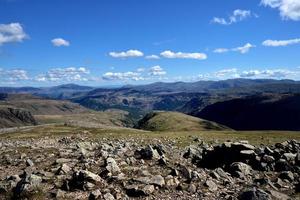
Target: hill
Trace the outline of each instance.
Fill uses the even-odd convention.
[[[50,99],[34,96],[30,94],[0,94],[0,105],[10,106],[16,108],[25,109],[29,111],[34,115],[56,115],[75,114],[89,112],[89,110],[83,107],[78,104],[63,100],[56,100]]]
[[[255,95],[242,98],[238,98],[209,105],[199,112],[195,116],[223,124],[236,130],[300,130],[300,94],[265,94],[263,95]]]
[[[190,116],[182,113],[174,112],[161,112],[157,111],[148,114],[142,119],[138,122],[137,128],[152,131],[193,131],[216,130],[229,130],[228,128],[222,125],[209,121]]]
[[[37,123],[33,116],[32,116],[30,112],[25,110],[12,107],[2,106],[0,106],[0,128],[4,128],[15,127],[31,125],[36,125]]]

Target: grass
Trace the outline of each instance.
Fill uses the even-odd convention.
[[[156,111],[147,115],[142,121],[141,119],[139,126],[144,129],[146,130],[157,131],[195,131],[216,130],[229,130],[229,128],[222,125],[216,123],[191,116],[182,113],[176,112],[160,112]]]
[[[57,115],[34,115],[35,119],[41,124],[44,124],[67,123],[65,122],[74,124],[78,126],[87,127],[93,127],[98,128],[102,126],[115,126],[120,127],[128,124],[126,124],[127,117],[125,116],[129,113],[123,111],[115,110],[109,110],[111,111],[104,112],[100,112],[92,111],[88,113],[73,114]]]
[[[223,142],[229,140],[233,141],[248,140],[252,144],[258,145],[261,144],[275,144],[275,143],[293,139],[300,140],[300,132],[286,131],[230,131],[232,130],[224,131],[181,131],[177,132],[173,131],[161,132],[155,132],[132,129],[111,127],[112,128],[87,128],[68,126],[53,124],[54,125],[36,127],[26,130],[21,130],[14,133],[8,133],[0,135],[0,140],[5,138],[8,139],[22,139],[33,138],[50,137],[69,136],[79,134],[85,134],[84,130],[90,133],[85,135],[92,140],[100,140],[104,138],[117,139],[137,139],[146,143],[152,143],[162,141],[174,141],[175,145],[184,147],[192,143],[195,138],[201,139],[209,143],[216,142]]]

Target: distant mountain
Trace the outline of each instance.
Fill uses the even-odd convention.
[[[204,92],[221,90],[234,88],[238,88],[253,87],[262,85],[273,84],[300,84],[300,82],[295,81],[291,80],[284,80],[264,79],[227,79],[229,80],[213,81],[209,81],[187,82],[181,82],[169,83],[159,82],[146,85],[136,86],[128,86],[123,88],[129,88],[144,92],[160,93],[187,92]]]
[[[220,123],[237,130],[300,130],[300,94],[270,94],[268,95],[256,95],[243,98],[239,98],[221,102],[219,102],[209,105],[199,112],[195,116]]]
[[[95,88],[87,86],[82,86],[74,84],[64,84],[66,85],[62,85],[51,87],[42,87],[38,88],[30,87],[0,87],[0,93],[6,93],[27,94],[32,94],[36,95],[50,98],[63,99],[67,99],[72,97],[81,92],[85,92],[93,90]]]
[[[55,113],[71,113],[76,110],[82,110],[83,107],[99,111],[104,111],[110,109],[120,109],[128,112],[132,120],[137,121],[142,118],[145,114],[154,110],[176,111],[191,115],[196,116],[209,106],[228,101],[246,98],[247,96],[273,94],[273,95],[296,94],[300,94],[300,82],[291,80],[254,79],[229,79],[231,80],[213,81],[183,82],[167,83],[159,82],[146,85],[127,85],[123,87],[115,88],[96,88],[71,84],[57,86],[44,88],[0,88],[0,91],[9,91],[6,93],[25,93],[50,99],[68,100],[78,104],[70,105],[70,102],[60,102],[58,106],[53,102],[44,108],[42,103],[38,103],[39,100],[31,100],[25,103],[15,101],[14,104],[24,107],[36,114],[37,113],[46,113],[51,110]],[[34,107],[39,107],[37,112]],[[224,123],[219,122],[222,124],[229,125]],[[76,106],[81,105],[80,108]]]

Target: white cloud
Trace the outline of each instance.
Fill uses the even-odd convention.
[[[16,81],[29,80],[29,78],[27,74],[27,71],[19,69],[7,70],[6,70],[0,68],[0,82],[4,82],[8,81],[11,82]]]
[[[273,78],[277,79],[288,78],[294,78],[298,77],[299,79],[300,71],[295,70],[279,69],[269,69],[267,70],[255,70],[243,71],[240,75],[241,77],[246,78]]]
[[[144,72],[145,70],[145,68],[139,68],[138,67],[137,72]]]
[[[248,53],[250,49],[255,47],[255,46],[249,43],[248,43],[243,46],[231,49],[233,50],[231,51],[238,51],[243,54]]]
[[[105,80],[122,80],[120,81],[128,80],[132,80],[136,81],[143,80],[145,79],[141,76],[141,74],[137,72],[133,72],[129,71],[130,72],[123,72],[125,73],[119,72],[108,72],[104,74],[103,74],[102,78]]]
[[[51,40],[52,44],[57,47],[64,46],[70,46],[70,42],[62,38],[55,38]]]
[[[164,77],[167,73],[162,67],[158,66],[153,66],[147,70],[144,68],[139,68],[135,71],[121,72],[107,72],[101,76],[103,80],[112,81],[138,81],[151,80],[159,78],[160,79]]]
[[[228,48],[218,48],[216,49],[212,52],[217,53],[225,53],[231,50],[227,49]]]
[[[267,46],[275,47],[282,46],[286,46],[295,44],[299,44],[300,42],[300,38],[296,38],[298,39],[282,40],[265,40],[262,44],[262,45]]]
[[[229,51],[235,51],[239,52],[243,54],[247,53],[251,50],[250,49],[255,47],[256,46],[249,43],[246,43],[244,46],[232,48],[233,49],[222,48],[218,48],[213,51],[215,53],[225,53]]]
[[[19,23],[12,23],[8,24],[0,24],[0,45],[7,43],[10,43],[21,42],[25,39],[28,38],[27,34],[25,33],[21,24]]]
[[[164,69],[157,65],[158,66],[154,66],[150,68],[149,73],[150,76],[163,76],[167,74],[167,73]]]
[[[162,52],[159,54],[163,57],[168,58],[173,58],[188,59],[192,59],[203,60],[207,59],[207,55],[203,53],[189,53],[177,52],[173,52],[169,50]]]
[[[228,68],[230,69],[225,69],[214,72],[204,74],[200,74],[197,76],[190,77],[190,80],[194,81],[201,80],[223,80],[237,78],[259,79],[287,79],[300,80],[300,70],[299,68],[293,69],[286,69],[282,68],[274,69],[267,69],[263,70],[259,69],[253,69],[241,71],[236,68]]]
[[[268,6],[274,9],[278,9],[282,18],[282,19],[298,21],[300,20],[300,1],[298,0],[261,0],[261,4],[265,6]]]
[[[238,77],[238,73],[237,75],[238,70],[235,68],[229,68],[231,69],[226,69],[220,70],[216,72],[213,74],[217,79],[221,79],[236,78]]]
[[[87,75],[90,74],[90,71],[84,67],[74,68],[76,67],[71,67],[67,68],[58,68],[50,69],[47,73],[38,75],[35,79],[37,81],[51,81],[60,82],[79,81],[88,81],[88,79]]]
[[[140,57],[144,56],[143,52],[142,52],[138,50],[129,50],[125,52],[111,52],[108,54],[112,57],[117,58],[123,58],[136,57]]]
[[[239,22],[244,20],[252,16],[251,11],[247,10],[235,9],[232,14],[228,17],[228,19],[218,17],[214,17],[211,21],[213,23],[224,25],[231,25],[231,24]],[[253,16],[257,16],[258,15],[253,15]]]
[[[149,55],[144,58],[148,59],[160,59],[160,57],[156,55]]]

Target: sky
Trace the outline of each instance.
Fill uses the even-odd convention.
[[[300,80],[300,0],[181,0],[78,0],[74,1],[64,0],[0,0],[0,86],[49,86],[70,83],[95,86],[101,86],[131,84],[144,84],[160,81],[164,82],[210,80],[221,80],[235,78],[264,78]]]

